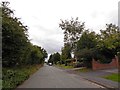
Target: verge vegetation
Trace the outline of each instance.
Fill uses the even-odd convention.
[[[3,79],[3,83],[2,81],[3,85],[3,90],[12,90],[16,88],[17,86],[21,84],[30,77],[30,75],[37,71],[41,66],[42,65],[31,65],[27,66],[18,67],[10,68],[3,68],[3,76],[4,74]]]
[[[113,81],[120,82],[120,74],[116,73],[113,73],[113,74],[106,76],[105,76],[102,78],[108,79]]]
[[[23,24],[20,20],[19,18],[15,17],[13,10],[12,11],[9,7],[9,2],[2,2],[0,8],[0,9],[2,12],[2,47],[2,73],[3,71],[2,78],[2,89],[4,90],[8,90],[14,88],[15,88],[19,85],[25,80],[34,72],[43,65],[45,58],[47,58],[47,53],[45,49],[40,46],[34,45],[30,42],[28,34],[28,27],[24,25]]]

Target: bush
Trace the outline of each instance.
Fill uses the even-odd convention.
[[[109,53],[111,52],[106,52],[98,49],[94,49],[93,52],[93,57],[95,60],[99,60],[100,63],[110,63],[112,60],[113,56],[111,56],[113,55],[109,56],[110,54]]]
[[[30,75],[40,68],[41,65],[33,65],[31,66],[26,66],[19,68],[21,67],[17,68],[8,68],[10,69],[6,68],[3,68],[3,75],[2,80],[3,78],[3,84],[2,82],[3,87],[2,90],[12,90],[22,83],[24,81],[29,78]]]
[[[88,68],[91,68],[92,67],[92,63],[91,63],[93,55],[93,51],[89,49],[84,49],[79,52],[76,53],[78,54],[76,54],[79,61],[84,63],[83,64],[83,65]]]
[[[83,67],[84,67],[84,63],[82,62],[77,62],[74,66],[74,68]]]

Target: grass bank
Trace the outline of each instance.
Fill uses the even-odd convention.
[[[17,67],[11,68],[3,68],[3,78],[2,85],[3,89],[1,90],[13,90],[15,88],[19,85],[23,83],[26,79],[28,79],[30,75],[34,73],[41,67],[43,66],[41,65],[30,65],[28,66]]]
[[[120,82],[120,74],[114,73],[113,74],[105,76],[102,78],[108,79],[113,81]]]
[[[0,78],[0,90],[1,90],[2,86],[2,80]]]
[[[54,65],[56,66],[64,69],[71,69],[75,67],[72,66],[66,66],[63,64],[60,65],[59,63],[58,65]]]
[[[88,72],[92,71],[92,69],[83,67],[84,68],[81,68],[75,71],[84,72]]]

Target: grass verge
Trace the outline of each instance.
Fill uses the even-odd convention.
[[[10,68],[3,68],[3,77],[2,86],[2,90],[11,90],[15,89],[18,85],[22,84],[25,80],[29,78],[29,76],[37,71],[42,65],[31,65],[27,66],[18,67]]]
[[[71,66],[66,66],[63,64],[59,65],[55,65],[57,66],[64,69],[71,69],[75,67]]]
[[[120,82],[120,74],[114,73],[113,74],[105,76],[102,78],[108,79],[113,81]]]
[[[0,78],[0,90],[1,90],[2,86],[2,80]]]
[[[92,69],[86,68],[81,68],[75,71],[83,72],[87,72],[92,71]]]

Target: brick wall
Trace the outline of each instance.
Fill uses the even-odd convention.
[[[112,59],[112,62],[107,64],[102,64],[97,61],[96,62],[93,58],[92,63],[92,69],[95,70],[103,69],[114,68],[118,68],[119,67],[118,62],[118,57],[116,55],[115,59]]]
[[[119,59],[116,55],[117,62],[117,66],[120,71],[120,57]]]

